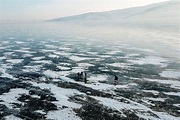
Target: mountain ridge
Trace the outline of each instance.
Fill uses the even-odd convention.
[[[124,19],[127,19],[133,16],[142,15],[140,14],[146,13],[152,11],[152,12],[160,9],[164,9],[169,6],[176,6],[177,7],[180,2],[175,0],[176,1],[170,1],[159,3],[152,4],[144,6],[128,8],[115,10],[102,12],[91,12],[77,15],[64,17],[53,19],[47,21],[57,21],[55,22],[62,21],[109,21],[111,20],[116,21],[120,21]]]

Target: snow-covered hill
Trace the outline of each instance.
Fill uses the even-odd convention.
[[[170,26],[168,25],[179,25],[180,18],[180,14],[178,11],[180,8],[180,1],[178,0],[171,0],[171,1],[153,4],[150,5],[137,7],[124,9],[110,11],[102,12],[94,12],[88,13],[72,16],[66,17],[50,20],[51,21],[64,21],[79,22],[100,22],[117,23],[121,23],[126,24],[124,23],[131,24],[131,23],[134,24],[134,23],[139,24],[154,25],[154,24]]]

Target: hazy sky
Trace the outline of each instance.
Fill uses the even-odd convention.
[[[121,9],[131,7],[146,5],[148,4],[161,2],[164,1],[168,1],[166,0],[0,0],[0,23],[9,22],[11,23],[16,22],[24,22],[39,21],[52,19],[67,16],[79,14],[88,12],[105,11],[110,10]]]

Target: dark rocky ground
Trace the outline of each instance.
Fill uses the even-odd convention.
[[[97,96],[101,97],[114,99],[119,101],[129,103],[125,98],[138,102],[138,103],[145,104],[141,99],[144,97],[152,97],[156,98],[159,97],[168,98],[164,102],[156,101],[151,101],[149,102],[155,105],[151,106],[151,104],[149,107],[154,110],[163,112],[167,112],[171,115],[178,117],[180,117],[179,107],[176,107],[171,104],[175,103],[179,103],[180,99],[179,97],[169,96],[165,94],[161,93],[157,95],[133,89],[119,89],[121,88],[115,90],[116,95],[112,96],[111,94],[93,89],[82,85],[77,83],[67,82],[53,82],[48,80],[44,83],[53,84],[59,87],[64,88],[69,88],[76,89],[81,92],[86,94],[84,95],[76,95],[69,97],[69,101],[77,103],[83,106],[78,109],[74,109],[77,115],[84,120],[142,120],[144,119],[139,117],[131,110],[124,109],[121,111],[115,110],[107,107],[100,103],[95,99],[90,96]],[[30,76],[28,80],[22,77],[18,76],[19,80],[13,80],[6,78],[0,77],[0,94],[7,93],[14,88],[22,88],[27,90],[30,92],[27,94],[22,94],[16,99],[21,102],[21,104],[17,103],[12,103],[13,109],[8,108],[6,105],[2,104],[3,101],[0,101],[0,119],[4,119],[8,115],[14,114],[13,115],[26,120],[41,120],[46,119],[46,115],[49,111],[58,110],[57,106],[52,102],[57,100],[56,99],[49,89],[43,89],[34,86],[28,82],[30,78],[32,82],[37,80],[32,80]],[[160,91],[168,86],[163,85],[159,85],[149,82],[141,82],[141,86],[147,89],[151,89],[152,86],[156,87],[156,90]],[[40,110],[44,111],[44,114],[35,111]],[[119,96],[125,97],[117,100],[118,95]],[[158,116],[150,112],[156,119]],[[173,89],[167,91],[178,91]],[[63,106],[62,109],[67,108],[67,106]],[[39,96],[35,98],[33,95]],[[36,73],[34,76],[37,77]]]

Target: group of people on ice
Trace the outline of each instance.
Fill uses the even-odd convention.
[[[77,75],[77,81],[84,81],[84,83],[87,83],[87,73],[85,72],[78,72]],[[118,85],[118,76],[116,74],[114,77],[114,84],[115,86]]]
[[[77,75],[78,78],[77,79],[78,81],[83,80],[86,84],[87,82],[87,73],[85,72],[78,72]]]

